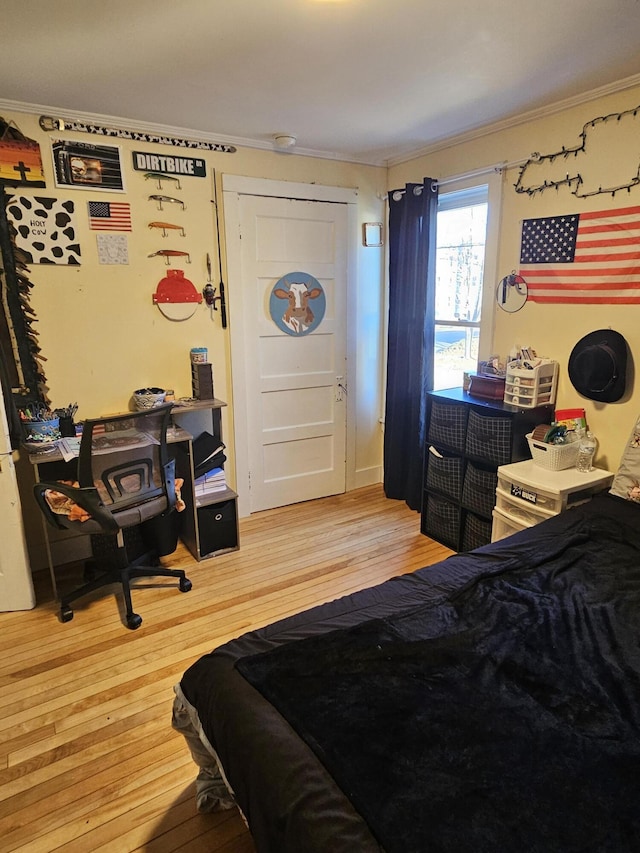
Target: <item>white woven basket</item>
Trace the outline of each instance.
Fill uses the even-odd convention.
[[[532,433],[526,435],[534,464],[549,470],[562,470],[576,466],[580,442],[576,441],[566,444],[555,445],[533,439]]]

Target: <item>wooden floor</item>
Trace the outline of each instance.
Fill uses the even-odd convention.
[[[0,851],[85,853],[146,851],[156,853],[215,851],[219,853],[252,853],[255,847],[236,811],[212,815],[196,814],[193,781],[197,772],[182,738],[171,729],[172,688],[192,661],[232,637],[298,611],[435,562],[452,553],[419,533],[419,517],[402,502],[385,500],[381,486],[372,486],[343,495],[256,514],[241,522],[241,550],[196,564],[182,547],[164,563],[187,568],[194,590],[182,595],[173,582],[163,588],[164,581],[137,582],[147,588],[134,592],[134,607],[145,620],[137,632],[126,629],[113,591],[104,592],[77,606],[73,622],[61,624],[46,577],[38,582],[38,606],[32,611],[0,615]]]

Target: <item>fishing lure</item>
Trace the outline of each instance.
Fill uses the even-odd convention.
[[[187,263],[191,263],[190,254],[184,251],[167,249],[162,249],[148,255],[149,258],[157,256],[161,256],[165,258],[166,265],[170,265],[170,257],[186,257]]]
[[[167,174],[151,171],[153,172],[147,172],[143,175],[145,179],[153,179],[157,180],[158,184],[158,189],[162,189],[162,181],[172,181],[176,183],[176,188],[180,190],[181,186],[179,178]]]
[[[168,230],[177,230],[181,232],[181,236],[186,236],[185,229],[181,226],[174,224],[166,222],[160,221],[153,221],[148,224],[149,229],[150,228],[162,229],[162,236],[166,238]]]
[[[162,203],[171,203],[180,204],[185,211],[185,205],[183,201],[174,197],[163,195],[159,195],[155,194],[149,196],[148,199],[157,201],[159,210],[163,210]]]

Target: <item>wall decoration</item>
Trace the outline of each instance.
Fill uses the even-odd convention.
[[[154,178],[176,181],[178,189],[180,189],[178,176],[206,177],[206,164],[204,159],[178,156],[169,156],[133,151],[133,169],[145,172],[145,178]]]
[[[150,143],[170,145],[176,147],[225,153],[236,153],[235,146],[224,143],[218,143],[206,141],[190,140],[182,138],[101,126],[96,124],[42,115],[39,120],[41,129],[48,132],[55,131],[66,131],[83,132],[97,135]]]
[[[369,222],[367,223],[363,223],[363,245],[367,247],[379,247],[383,245],[383,222]]]
[[[15,241],[16,246],[23,251],[26,263],[77,265],[81,263],[75,216],[75,205],[72,200],[38,196],[15,195],[10,195],[7,207],[7,215],[16,230]]]
[[[631,109],[595,118],[583,126],[578,145],[543,155],[535,151],[522,166],[515,187],[517,193],[526,193],[531,196],[552,188],[569,187],[573,195],[583,198],[599,194],[609,194],[613,197],[624,190],[629,194],[632,188],[640,183],[640,157],[638,153],[637,141],[640,130],[640,106]],[[612,150],[616,151],[616,157],[609,156]]]
[[[113,146],[99,146],[87,143],[52,140],[52,148],[56,186],[69,186],[94,190],[124,191],[124,185],[120,157],[120,148]]]
[[[0,182],[0,379],[5,396],[5,403],[10,432],[12,448],[17,449],[23,436],[17,409],[27,402],[50,403],[47,383],[42,362],[46,360],[41,354],[38,337],[36,313],[30,303],[30,294],[34,286],[27,267],[25,254],[15,244],[16,231],[7,216],[6,210],[8,201],[4,188]]]
[[[183,211],[186,209],[184,202],[180,199],[173,197],[165,195],[157,194],[153,194],[148,197],[148,201],[156,201],[158,205],[158,210],[163,210],[163,204],[176,204],[180,205]]]
[[[130,203],[108,202],[103,202],[88,202],[89,223],[91,230],[124,231],[132,231]]]
[[[185,278],[183,270],[173,269],[167,271],[166,277],[161,279],[153,296],[153,301],[164,316],[173,321],[180,321],[190,318],[195,312],[198,306],[203,300],[202,294],[198,293],[192,282]]]
[[[27,138],[13,121],[8,122],[0,116],[0,181],[6,186],[15,186],[24,185],[36,188],[46,186],[44,177],[40,146],[35,140]]]
[[[326,296],[320,282],[309,274],[302,272],[291,272],[279,279],[275,284],[270,295],[269,307],[270,315],[275,324],[286,334],[299,336],[309,334],[319,326],[324,316],[326,308]]]
[[[640,205],[618,209],[523,220],[519,274],[527,281],[529,300],[541,303],[619,304],[640,304],[640,262],[637,233],[640,228]]]
[[[514,313],[518,311],[523,307],[527,300],[528,292],[528,287],[526,282],[522,276],[517,275],[514,270],[509,275],[505,276],[499,281],[496,291],[496,301],[499,307],[504,311],[508,313]]]
[[[185,258],[186,263],[192,263],[188,252],[180,250],[165,249],[161,249],[148,255],[149,258],[156,257],[163,257],[167,266],[171,265],[169,260],[173,257]]]
[[[148,227],[152,229],[158,229],[162,231],[162,236],[166,238],[168,231],[179,231],[182,237],[186,236],[185,227],[164,221],[153,221],[148,223]]]
[[[125,235],[111,234],[96,234],[98,253],[98,260],[100,264],[107,265],[127,265],[129,262],[127,237]]]

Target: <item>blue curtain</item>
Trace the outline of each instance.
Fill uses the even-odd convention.
[[[422,463],[426,424],[426,392],[433,388],[433,364],[435,301],[435,236],[437,205],[437,184],[433,179],[425,178],[422,184],[407,184],[405,189],[389,192],[389,319],[384,448],[384,490],[387,497],[405,500],[410,508],[420,511],[422,487]]]

